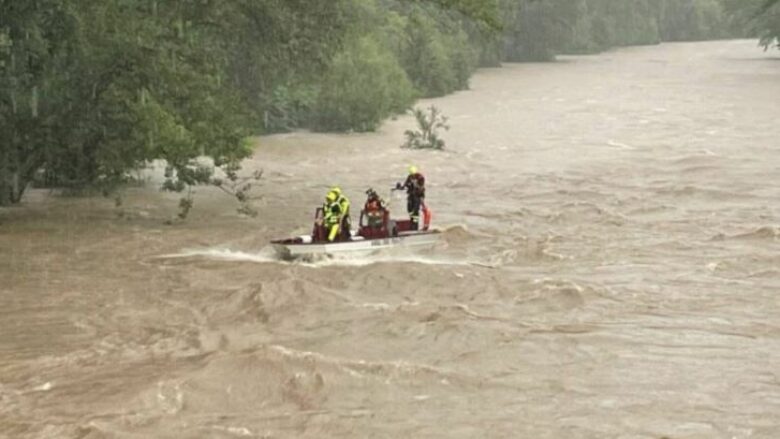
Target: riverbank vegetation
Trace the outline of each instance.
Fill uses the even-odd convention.
[[[593,53],[617,46],[744,36],[751,32],[771,46],[780,32],[776,0],[754,0],[738,3],[733,0],[331,0],[321,3],[304,0],[121,0],[40,0],[32,1],[0,1],[0,171],[0,205],[16,204],[34,179],[41,185],[77,191],[95,187],[107,192],[124,182],[129,172],[159,158],[168,163],[166,189],[181,191],[198,184],[213,184],[215,167],[232,173],[251,152],[247,136],[300,129],[324,131],[371,131],[389,116],[405,112],[417,98],[440,96],[467,88],[470,76],[480,66],[496,66],[505,61],[550,61],[559,53]],[[214,166],[204,167],[198,157],[212,157]]]
[[[749,35],[758,37],[761,45],[766,49],[775,48],[780,49],[780,0],[724,0],[725,8],[727,12]]]

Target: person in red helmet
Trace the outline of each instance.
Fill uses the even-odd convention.
[[[364,207],[364,211],[367,218],[368,226],[374,228],[381,228],[383,224],[386,207],[384,200],[372,189],[367,189],[366,194],[368,197]]]
[[[396,189],[399,190],[405,189],[407,192],[407,209],[411,222],[411,230],[419,230],[420,214],[421,206],[424,206],[425,190],[425,177],[419,171],[416,166],[413,165],[408,168],[409,173],[404,183],[396,183]]]

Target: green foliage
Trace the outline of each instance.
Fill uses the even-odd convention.
[[[240,204],[239,208],[237,209],[238,213],[253,217],[257,216],[258,212],[251,206],[251,201],[262,197],[257,196],[253,196],[251,192],[257,182],[261,181],[263,174],[263,170],[257,171],[248,176],[242,176],[238,174],[239,166],[229,166],[224,169],[225,173],[225,178],[211,178],[211,184],[217,187],[226,193],[234,197]]]
[[[17,203],[34,175],[43,173],[47,185],[78,190],[91,187],[112,188],[127,180],[128,173],[160,158],[167,162],[168,174],[164,189],[187,192],[192,185],[213,183],[213,171],[201,166],[200,156],[211,157],[216,168],[234,166],[250,153],[243,141],[253,130],[286,131],[304,127],[332,130],[373,130],[386,116],[406,110],[416,95],[440,95],[466,86],[478,60],[473,37],[484,37],[499,25],[495,0],[334,0],[322,3],[305,0],[229,0],[164,2],[157,0],[38,0],[34,2],[0,2],[0,131],[5,144],[0,152],[0,204]]]
[[[697,0],[685,2],[681,0],[668,0],[663,3],[661,19],[662,29],[662,36],[665,41],[680,41],[701,40],[725,37],[730,34],[729,30],[728,18],[724,12],[722,0]]]
[[[776,1],[769,1],[765,4],[760,16],[756,20],[756,24],[757,32],[760,38],[760,44],[767,49],[773,45],[780,50],[780,2]]]
[[[498,0],[403,0],[409,2],[428,3],[437,5],[443,10],[453,10],[491,29],[498,30],[502,25],[500,17],[499,5]]]
[[[416,88],[425,96],[441,96],[455,89],[457,80],[455,73],[451,67],[448,50],[445,39],[437,29],[433,20],[422,14],[416,14],[410,18],[407,31],[410,38],[410,41],[403,54],[403,63]]]
[[[726,8],[733,18],[733,21],[736,25],[746,29],[750,35],[759,38],[759,42],[766,50],[773,46],[780,49],[780,0],[726,0]]]
[[[179,212],[177,215],[180,220],[184,220],[186,218],[193,207],[194,203],[193,197],[191,191],[187,195],[187,196],[180,199],[179,206]]]
[[[552,60],[557,53],[582,53],[597,52],[616,46],[654,44],[665,41],[696,40],[722,38],[741,35],[724,9],[724,0],[505,0],[501,7],[505,12],[504,34],[506,43],[505,59],[512,61],[539,61]]]
[[[320,95],[315,105],[314,118],[315,129],[324,130],[341,130],[372,131],[385,118],[394,113],[401,112],[411,104],[413,96],[413,89],[404,71],[387,49],[381,46],[371,37],[363,37],[347,44],[343,51],[336,56],[324,78]]]
[[[430,106],[427,113],[418,107],[410,113],[414,116],[418,126],[418,131],[409,130],[405,131],[406,141],[401,148],[418,149],[428,149],[443,150],[445,146],[444,140],[440,138],[439,129],[449,130],[447,123],[447,118],[442,115],[440,110],[434,106]]]
[[[421,9],[416,9],[411,13],[407,22],[406,33],[409,39],[401,54],[402,64],[420,94],[427,97],[441,96],[456,90],[468,88],[468,79],[476,68],[477,62],[477,54],[471,46],[465,31],[452,21],[443,21],[448,25],[441,28],[435,17]]]
[[[269,132],[287,132],[307,125],[318,95],[318,88],[309,84],[302,84],[300,85],[279,85],[273,91],[264,113],[264,127]]]
[[[228,66],[219,34],[207,20],[214,16],[214,5],[200,4],[185,9],[169,3],[150,1],[127,2],[88,0],[78,2],[49,0],[29,3],[20,8],[2,5],[0,29],[4,29],[11,48],[3,53],[3,83],[9,85],[0,91],[0,101],[12,104],[3,106],[0,130],[12,140],[3,153],[8,158],[0,176],[0,186],[14,180],[19,181],[19,196],[37,169],[45,168],[50,180],[66,188],[109,187],[125,179],[128,172],[154,159],[164,159],[175,172],[171,177],[174,187],[205,182],[201,174],[193,171],[196,157],[203,155],[210,156],[218,166],[239,161],[248,155],[242,141],[247,135],[246,110],[239,95],[219,78]],[[29,98],[29,106],[16,104],[18,97]],[[18,196],[10,196],[0,202],[18,202]]]
[[[615,40],[612,45],[631,45],[658,44],[661,40],[659,29],[659,20],[660,8],[664,1],[652,0],[625,0],[621,2],[614,1],[608,2],[602,2],[602,8],[598,11],[612,18]]]
[[[232,11],[221,30],[221,34],[229,39],[226,45],[229,63],[225,76],[240,92],[257,117],[254,126],[264,132],[287,131],[308,126],[324,72],[328,69],[333,56],[341,51],[348,34],[352,36],[355,23],[360,23],[358,3],[362,0],[330,0],[326,2],[313,2],[309,0],[239,0],[225,3],[224,10]]]
[[[0,2],[0,206],[18,202],[32,179],[74,192],[92,188],[107,192],[128,181],[128,174],[153,160],[164,159],[170,171],[164,188],[183,192],[198,184],[216,184],[214,175],[236,167],[252,152],[244,139],[252,133],[288,131],[300,128],[345,131],[371,131],[387,116],[404,111],[417,96],[440,96],[466,87],[477,65],[499,65],[501,61],[547,61],[564,52],[594,52],[616,46],[744,35],[745,27],[767,47],[777,44],[780,33],[780,0],[330,0],[324,3],[307,0],[37,0]],[[203,168],[203,156],[212,158],[213,167]],[[242,200],[235,187],[229,192]]]
[[[503,7],[506,11],[505,38],[505,59],[512,62],[525,61],[551,61],[562,46],[571,27],[571,22],[567,20],[574,8],[573,4],[564,0],[538,1],[530,0],[503,0]]]

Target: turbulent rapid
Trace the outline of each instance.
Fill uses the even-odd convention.
[[[0,438],[239,438],[767,438],[780,438],[780,183],[780,61],[751,41],[720,41],[622,49],[595,56],[568,56],[553,64],[511,64],[478,72],[468,91],[418,104],[438,106],[451,120],[445,152],[411,151],[398,148],[413,122],[408,116],[387,122],[378,133],[341,135],[295,133],[261,138],[247,169],[264,169],[258,218],[240,218],[229,200],[209,188],[199,190],[190,220],[178,226],[163,225],[176,210],[175,198],[150,186],[128,189],[121,208],[110,200],[62,198],[37,189],[21,207],[0,210]],[[310,218],[330,186],[338,183],[357,205],[368,187],[387,193],[411,163],[418,165],[428,180],[428,203],[445,237],[433,248],[419,252],[389,252],[368,257],[289,262],[277,260],[267,243],[273,239],[310,230]],[[393,199],[394,213],[403,215],[404,199]]]

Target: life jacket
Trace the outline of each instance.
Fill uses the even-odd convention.
[[[341,193],[336,201],[336,203],[340,206],[341,210],[341,215],[344,217],[349,217],[350,212],[350,202],[347,197],[342,194]]]
[[[341,206],[335,201],[331,202],[326,202],[323,206],[323,217],[326,223],[337,223],[341,215]]]
[[[419,197],[425,197],[425,179],[423,175],[419,172],[414,174],[410,174],[407,178],[404,186],[407,190],[407,194],[410,196]]]
[[[339,195],[335,201],[327,202],[323,205],[323,212],[324,220],[329,223],[336,223],[349,218],[350,201],[343,195]]]
[[[383,208],[381,200],[374,198],[372,198],[367,201],[364,207],[364,209],[367,213],[371,214],[372,213],[380,212]]]

